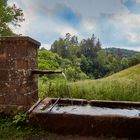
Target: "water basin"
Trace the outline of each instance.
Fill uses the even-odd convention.
[[[136,138],[140,138],[140,132],[139,134],[140,126],[140,103],[138,102],[125,102],[103,101],[95,101],[97,100],[90,101],[79,99],[63,99],[47,98],[43,100],[34,105],[29,111],[29,121],[34,125],[42,128],[46,130],[54,133],[67,134],[86,135],[91,136],[89,135],[96,136],[110,136],[121,137]]]
[[[131,117],[138,116],[140,116],[140,110],[133,108],[124,109],[118,108],[112,108],[102,107],[98,107],[87,105],[83,106],[73,105],[66,106],[57,104],[56,107],[55,105],[51,111],[53,113],[59,113],[57,114],[66,113],[72,114],[85,115],[100,115],[98,116],[103,115],[119,115]],[[49,111],[52,106],[49,106],[45,111],[45,112],[48,111]]]

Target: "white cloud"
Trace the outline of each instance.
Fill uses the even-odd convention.
[[[17,7],[20,7],[18,3],[17,4],[16,0],[11,0],[13,1],[8,1],[8,5],[13,6],[14,3]]]
[[[41,44],[40,48],[44,48],[48,50],[51,48],[51,44]]]
[[[27,0],[22,1],[16,0],[11,0],[10,3],[14,3],[23,10],[24,15],[25,19],[25,21],[19,24],[21,25],[20,29],[19,27],[13,28],[14,32],[18,33],[16,34],[28,35],[29,31],[30,32],[32,31],[30,30],[34,22],[36,22],[37,17],[34,12],[33,10],[34,9],[30,7],[31,5],[31,3],[26,1]]]
[[[140,41],[139,43],[140,39],[140,34],[131,32],[127,34],[129,35],[127,36],[129,41],[133,43],[138,43],[140,46]]]
[[[130,28],[132,28],[139,27],[140,23],[140,14],[126,13],[124,13],[120,15],[117,15],[113,18],[118,21],[119,25],[120,23]]]
[[[15,33],[20,34],[30,36],[38,40],[39,42],[40,40],[44,46],[48,46],[49,49],[51,45],[49,44],[53,43],[53,41],[59,37],[61,37],[65,36],[65,34],[69,32],[70,34],[74,35],[78,35],[78,33],[77,29],[67,24],[62,22],[63,21],[58,21],[58,20],[51,16],[47,16],[42,17],[38,15],[37,16],[35,11],[34,13],[35,8],[34,10],[29,6],[33,6],[31,5],[26,3],[26,0],[21,4],[23,4],[24,10],[25,22],[21,23],[21,28],[13,28],[14,32],[17,32]],[[46,45],[43,44],[48,44]]]
[[[56,30],[61,36],[65,36],[66,33],[70,33],[72,35],[78,35],[78,31],[70,26],[68,25],[62,24],[63,25],[59,25],[57,28],[57,24],[54,28],[55,28],[55,32]]]
[[[23,9],[25,17],[25,22],[23,22],[21,28],[13,29],[19,34],[28,35],[42,42],[43,46],[49,46],[56,38],[64,36],[68,32],[73,35],[77,35],[80,39],[89,37],[93,32],[98,37],[105,41],[102,43],[107,43],[104,45],[112,45],[114,42],[119,45],[131,47],[129,46],[140,46],[140,37],[139,33],[140,29],[139,24],[140,26],[140,14],[136,14],[132,13],[123,5],[122,0],[75,0],[60,0],[62,1],[54,0],[41,0],[43,1],[35,0],[10,0],[10,4],[14,3]],[[77,28],[71,25],[60,20],[57,20],[55,16],[60,9],[65,8],[63,7],[68,7],[77,14],[80,18],[80,24]],[[140,0],[134,0],[138,3],[140,3]],[[135,48],[138,50],[140,47]],[[100,20],[104,18],[106,20]]]
[[[136,4],[140,4],[140,0],[135,0]]]
[[[125,46],[126,44],[130,47],[131,46],[139,46],[140,48],[140,32],[139,34],[140,28],[140,14],[126,13],[124,13],[120,15],[116,15],[111,19],[110,19],[112,23],[114,26],[114,32],[115,30],[114,35],[116,32],[116,36],[114,36],[115,38],[113,39],[118,41],[118,44],[123,43]],[[113,33],[113,28],[112,31]]]
[[[111,14],[120,13],[123,11],[126,11],[126,9],[122,4],[121,0],[104,0],[106,1],[100,0],[75,0],[77,1],[73,0],[62,0],[58,2],[61,3],[62,3],[66,5],[72,9],[77,13],[78,13],[84,18],[86,18],[99,17],[101,13]]]
[[[39,13],[43,12],[43,14],[50,16],[51,19],[53,15],[58,10],[66,6],[67,7],[71,8],[73,11],[82,17],[82,22],[83,28],[88,31],[93,30],[95,26],[95,18],[99,17],[101,13],[110,14],[120,13],[124,8],[121,2],[121,0],[108,0],[104,1],[100,0],[88,0],[84,1],[84,0],[81,2],[81,0],[67,0],[69,1],[61,0],[62,1],[52,0],[42,1],[42,2],[37,0],[31,1],[33,0],[27,1],[29,0],[11,0],[11,3],[14,3],[13,2],[19,5],[21,5],[21,8],[24,9],[24,13],[26,21],[22,25],[24,29],[21,29],[23,35],[24,34],[25,34],[28,29],[26,30],[30,24],[33,20],[33,17],[36,17]],[[72,33],[77,32],[67,27],[64,29],[69,29]],[[115,4],[115,8],[114,6]],[[39,20],[38,22],[40,22]],[[44,22],[43,20],[42,22]]]
[[[82,24],[84,28],[85,29],[87,30],[85,31],[93,31],[95,29],[96,23],[96,19],[94,18],[92,19],[82,20]]]

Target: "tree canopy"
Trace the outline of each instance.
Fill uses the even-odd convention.
[[[104,49],[102,48],[100,40],[96,38],[94,34],[90,37],[86,39],[84,39],[79,42],[77,36],[73,36],[69,33],[68,32],[64,38],[60,38],[53,43],[51,47],[51,52],[56,53],[61,57],[70,61],[71,65],[68,65],[70,66],[66,68],[67,73],[72,77],[72,73],[73,74],[80,73],[82,72],[91,78],[100,78],[111,74],[117,72],[121,70],[137,64],[140,63],[140,54],[136,54],[133,52],[136,55],[131,55],[131,57],[126,57],[127,55],[126,56],[127,53],[131,54],[132,52],[118,48],[119,49]],[[73,75],[75,78],[76,76],[77,75]]]
[[[19,23],[25,20],[24,19],[23,11],[14,4],[11,6],[10,6],[7,4],[8,0],[0,0],[0,36],[7,36],[12,35],[14,34],[10,27],[11,26],[20,26],[20,24]]]

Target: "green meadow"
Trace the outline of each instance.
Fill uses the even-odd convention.
[[[42,77],[39,81],[39,95],[41,98],[50,97],[72,98],[81,98],[91,100],[110,100],[133,101],[139,101],[140,99],[140,64],[135,66],[134,66],[119,72],[107,77],[101,79],[93,80],[88,80],[73,82],[69,82],[63,79],[47,80],[41,80],[43,79]]]

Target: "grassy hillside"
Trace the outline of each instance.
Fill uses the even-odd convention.
[[[60,80],[56,81],[46,81],[43,85],[41,79],[39,83],[40,91],[40,96],[43,97],[61,97],[80,98],[84,98],[89,100],[93,99],[104,100],[117,100],[136,101],[140,101],[140,64],[122,71],[105,78],[96,80],[88,80],[70,83],[67,82],[63,80],[61,82]]]
[[[131,79],[136,80],[134,79],[140,78],[140,64],[139,64],[135,66],[134,66],[119,72],[112,75],[106,78],[109,79],[107,78],[112,79],[117,79],[124,78]]]

